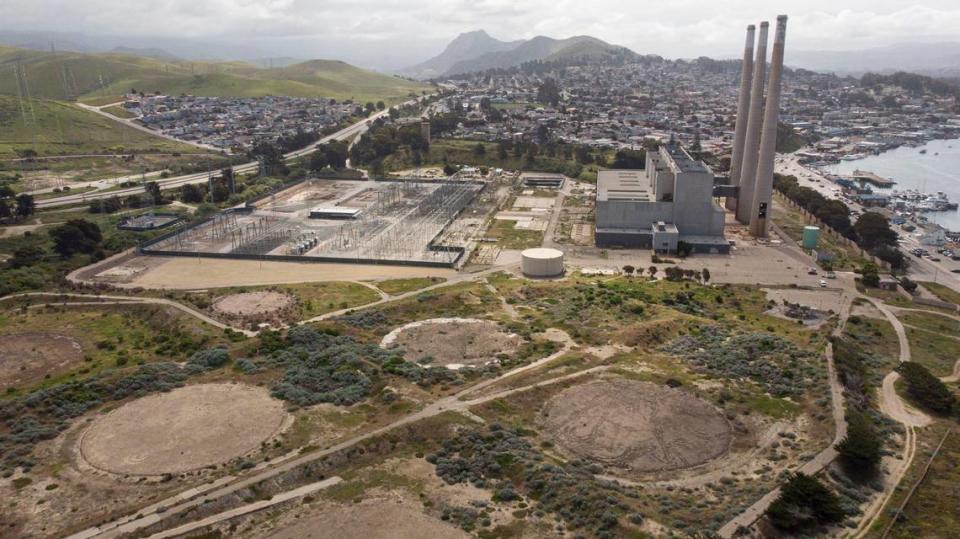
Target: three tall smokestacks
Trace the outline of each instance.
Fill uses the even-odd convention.
[[[738,221],[749,225],[752,235],[764,238],[767,234],[767,224],[771,201],[781,89],[787,16],[781,15],[777,19],[766,99],[764,104],[764,92],[766,69],[766,57],[769,23],[762,21],[756,45],[751,75],[747,64],[753,53],[753,25],[747,27],[747,43],[745,48],[738,104],[734,146],[731,162],[731,184],[740,186],[738,198],[728,201],[727,208],[735,211]]]

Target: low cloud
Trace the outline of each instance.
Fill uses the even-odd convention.
[[[587,34],[640,51],[672,57],[710,56],[735,58],[742,43],[742,30],[746,25],[784,13],[790,14],[789,44],[796,50],[836,50],[872,47],[912,41],[956,40],[960,21],[960,5],[954,0],[923,0],[906,5],[902,1],[876,0],[811,0],[773,3],[763,0],[645,2],[633,0],[431,0],[160,0],[150,3],[97,0],[6,0],[0,4],[0,17],[6,30],[81,33],[90,36],[110,36],[135,46],[144,39],[183,39],[256,49],[264,55],[338,58],[380,68],[412,64],[436,52],[458,33],[482,28],[499,39],[529,38],[540,34],[558,37]]]

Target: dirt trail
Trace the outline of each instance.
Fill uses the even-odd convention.
[[[163,513],[141,511],[133,516],[129,515],[82,531],[68,537],[72,539],[84,539],[92,537],[114,538],[124,536],[190,510],[208,500],[216,500],[284,473],[303,465],[315,461],[402,426],[435,416],[447,411],[458,412],[479,404],[530,389],[605,370],[608,366],[601,366],[519,388],[504,391],[470,400],[464,399],[468,394],[554,360],[566,353],[573,344],[571,337],[561,330],[550,329],[545,332],[546,337],[566,344],[559,351],[547,357],[480,383],[451,396],[443,398],[416,412],[399,419],[392,423],[359,435],[328,448],[303,455],[257,473],[252,474],[232,483],[214,488],[198,487],[203,494],[187,499],[183,496],[173,496],[174,500],[182,500],[167,507]]]
[[[879,408],[883,413],[902,424],[905,429],[904,448],[900,463],[894,466],[886,483],[885,492],[864,509],[864,516],[852,537],[857,538],[865,537],[887,504],[909,468],[916,454],[916,428],[925,426],[931,422],[928,416],[905,403],[896,392],[895,385],[900,376],[895,370],[884,377],[880,391]],[[901,363],[912,359],[910,346],[904,326],[887,305],[877,299],[861,296],[872,303],[885,317],[894,329],[898,339],[900,348],[899,359]]]
[[[837,375],[834,363],[832,346],[828,342],[824,354],[827,365],[829,385],[831,396],[831,409],[835,427],[834,440],[830,445],[822,450],[797,470],[808,475],[813,475],[820,472],[836,458],[837,454],[835,447],[846,435],[847,427],[842,386]],[[718,535],[724,538],[732,538],[741,527],[749,527],[763,516],[769,506],[779,495],[780,490],[778,486],[769,492],[744,511],[729,521],[720,528]],[[854,297],[841,294],[840,322],[833,334],[838,335],[842,332],[851,311]]]

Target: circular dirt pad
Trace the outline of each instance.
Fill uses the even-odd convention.
[[[276,313],[293,305],[295,301],[294,297],[288,294],[272,291],[258,291],[227,295],[216,300],[213,304],[214,310],[228,315],[239,316],[262,315]]]
[[[396,328],[383,338],[381,345],[385,347],[397,345],[405,350],[405,359],[413,361],[432,356],[434,364],[445,365],[452,368],[481,365],[494,361],[499,353],[512,354],[520,344],[521,338],[517,335],[504,332],[497,323],[485,320],[458,318],[439,318],[415,322]]]
[[[12,387],[40,380],[47,374],[54,374],[81,360],[83,355],[80,344],[72,338],[64,335],[45,333],[25,333],[12,335],[0,335],[0,388]]]
[[[271,397],[265,389],[235,384],[203,384],[180,388],[168,393],[151,395],[129,403],[96,419],[80,439],[80,448],[83,458],[91,465],[113,473],[136,475],[155,475],[187,471],[223,462],[250,452],[280,430],[286,416],[281,402]]]
[[[724,454],[729,448],[731,437],[729,424],[720,412],[709,403],[684,391],[654,384],[620,379],[599,381],[573,387],[562,392],[547,403],[542,419],[546,432],[561,449],[574,455],[604,464],[641,472],[673,470],[696,466]]]

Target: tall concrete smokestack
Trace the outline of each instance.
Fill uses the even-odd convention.
[[[740,189],[736,211],[736,219],[743,224],[750,224],[750,212],[755,183],[752,179],[756,177],[757,159],[761,135],[762,119],[763,95],[766,70],[766,54],[769,23],[765,21],[760,24],[760,30],[757,44],[750,100],[750,107],[746,132],[740,176]]]
[[[757,237],[767,237],[768,216],[771,210],[771,201],[781,91],[781,83],[784,55],[787,15],[779,15],[777,19],[777,24],[771,59],[771,64],[758,161],[753,198],[751,202],[750,225],[751,234]]]
[[[734,186],[740,185],[740,176],[745,144],[744,140],[747,127],[750,102],[755,36],[755,26],[750,24],[747,28],[745,49],[742,64],[738,104],[736,116],[735,134],[730,173],[730,184]],[[728,197],[726,201],[726,208],[735,211],[737,203],[736,197]]]

